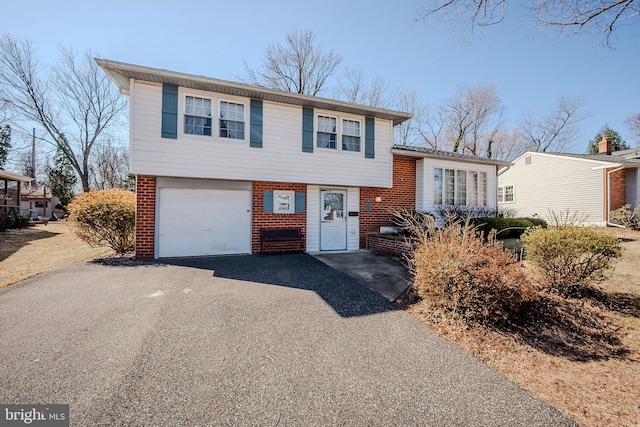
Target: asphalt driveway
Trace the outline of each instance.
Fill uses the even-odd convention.
[[[572,425],[564,416],[446,341],[377,294],[307,254],[175,260],[170,263],[97,263],[71,266],[46,273],[0,290],[0,337],[2,344],[0,370],[0,403],[50,404],[69,403],[71,425],[215,426],[222,425],[311,426],[328,425],[513,426],[517,425],[538,426]]]

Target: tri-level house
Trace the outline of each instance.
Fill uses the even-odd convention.
[[[497,207],[497,168],[508,163],[418,148],[394,146],[394,127],[411,118],[410,114],[182,73],[99,59],[98,63],[130,100],[130,170],[137,178],[136,257],[141,258],[256,253],[260,248],[261,228],[297,227],[303,231],[306,252],[364,249],[367,235],[390,223],[392,208],[432,210],[439,205],[472,204]]]

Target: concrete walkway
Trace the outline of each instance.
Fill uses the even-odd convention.
[[[0,402],[33,404],[70,403],[72,426],[231,426],[246,425],[301,426],[556,426],[573,424],[561,414],[446,341],[377,294],[307,254],[177,260],[163,263],[120,262],[74,265],[46,273],[0,290],[0,338],[3,342],[0,369]]]
[[[312,253],[313,256],[333,268],[346,274],[390,301],[395,301],[410,286],[412,278],[407,268],[399,258],[366,250],[332,253],[324,252]]]

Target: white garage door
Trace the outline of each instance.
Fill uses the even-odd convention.
[[[251,252],[251,220],[250,215],[251,197],[250,190],[195,189],[175,188],[160,188],[159,193],[158,232],[158,257],[167,257],[228,254],[242,254]]]

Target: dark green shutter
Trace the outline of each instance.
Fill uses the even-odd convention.
[[[163,84],[162,93],[162,131],[161,136],[164,138],[168,138],[177,139],[178,108],[178,85]]]
[[[297,213],[304,212],[305,210],[305,193],[303,192],[296,192],[295,195],[295,212]]]
[[[250,104],[250,147],[262,148],[263,140],[263,104],[262,100],[251,99]]]
[[[374,118],[368,117],[365,120],[365,158],[375,158],[375,151],[374,147],[375,143],[375,123]]]
[[[263,194],[263,212],[273,212],[273,203],[274,195],[272,191],[264,191]]]
[[[314,120],[314,112],[313,108],[303,107],[302,128],[302,151],[311,153],[313,150]]]

